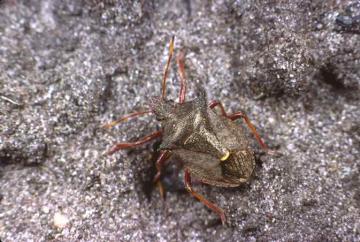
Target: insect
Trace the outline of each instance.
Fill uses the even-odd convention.
[[[153,181],[159,183],[165,161],[171,156],[175,156],[184,162],[184,183],[187,191],[219,216],[224,225],[227,220],[223,210],[192,189],[191,177],[193,176],[203,183],[223,187],[236,187],[243,183],[248,181],[253,172],[255,165],[254,153],[242,128],[232,121],[239,119],[243,119],[263,149],[269,150],[246,115],[241,112],[227,114],[222,104],[218,101],[212,101],[208,104],[205,91],[201,89],[199,97],[191,101],[185,101],[186,91],[185,58],[184,52],[180,51],[176,58],[180,80],[179,103],[166,99],[166,81],[171,61],[174,51],[174,37],[171,38],[169,50],[169,54],[162,78],[161,96],[152,100],[150,106],[150,110],[132,113],[104,126],[108,128],[132,118],[151,113],[155,114],[157,120],[161,122],[162,129],[146,136],[135,142],[117,143],[106,153],[110,155],[119,150],[133,148],[162,136],[162,142],[160,146],[160,154],[156,162],[157,173]],[[221,113],[214,111],[217,106]]]

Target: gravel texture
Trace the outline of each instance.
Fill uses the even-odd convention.
[[[182,1],[6,0],[0,3],[0,240],[5,241],[293,241],[360,241],[360,5],[358,1],[290,1],[246,1]],[[100,125],[132,111],[145,109],[151,96],[160,95],[160,83],[168,52],[167,45],[172,34],[176,36],[175,50],[185,49],[190,99],[196,97],[196,87],[201,84],[206,90],[209,98],[222,100],[228,112],[242,110],[246,112],[268,144],[282,154],[278,157],[266,155],[253,143],[257,158],[257,167],[251,181],[238,188],[219,188],[196,184],[194,188],[224,209],[228,216],[228,226],[222,226],[215,214],[184,192],[177,174],[177,161],[172,160],[163,181],[168,191],[164,202],[152,184],[158,141],[132,150],[122,151],[108,157],[102,154],[116,142],[137,139],[160,127],[152,116],[130,121],[110,130],[101,129]],[[175,99],[179,89],[179,80],[176,76],[176,66],[173,62],[168,82],[168,97]]]

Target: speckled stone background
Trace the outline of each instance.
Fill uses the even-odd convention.
[[[0,240],[5,241],[267,241],[360,241],[360,3],[356,1],[315,0],[215,1],[180,1],[2,0],[0,7]],[[251,181],[238,188],[228,189],[196,184],[194,188],[224,209],[228,216],[228,225],[223,227],[215,215],[181,189],[181,179],[172,168],[163,179],[169,193],[163,202],[157,190],[152,188],[157,141],[133,150],[119,152],[111,156],[101,155],[116,142],[136,139],[160,128],[152,116],[137,119],[110,130],[101,129],[100,125],[132,111],[145,108],[150,97],[160,94],[160,82],[168,52],[167,45],[172,34],[176,36],[175,50],[185,49],[190,98],[196,97],[196,85],[204,86],[210,99],[222,99],[228,112],[242,110],[246,112],[270,146],[283,154],[279,158],[266,155],[252,142],[257,155],[257,168]],[[168,96],[175,99],[180,86],[174,63],[168,83]]]

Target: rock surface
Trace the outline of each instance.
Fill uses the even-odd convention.
[[[184,241],[252,241],[256,240],[303,241],[359,241],[360,237],[360,5],[357,1],[260,1],[213,1],[198,3],[191,1],[168,1],[26,0],[0,0],[0,239],[4,241]],[[228,112],[242,110],[246,112],[270,146],[278,149],[282,157],[265,156],[254,141],[258,164],[252,180],[243,186],[233,189],[219,188],[198,184],[193,187],[224,209],[228,216],[228,225],[223,228],[215,215],[179,188],[178,176],[163,179],[169,190],[166,200],[162,201],[156,189],[151,188],[157,142],[109,156],[101,155],[117,141],[134,140],[159,128],[154,117],[144,117],[121,125],[111,130],[102,130],[101,125],[122,115],[146,107],[150,96],[160,95],[160,83],[168,52],[167,45],[172,34],[176,36],[175,50],[185,49],[190,100],[196,96],[196,85],[206,88],[209,98],[222,100]],[[175,99],[180,86],[173,62],[168,82],[168,96]]]

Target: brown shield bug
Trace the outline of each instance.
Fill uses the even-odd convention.
[[[156,162],[157,172],[153,182],[159,182],[163,165],[172,154],[184,162],[184,178],[185,188],[196,198],[213,211],[219,215],[223,224],[227,221],[223,210],[192,189],[191,176],[206,184],[223,187],[236,187],[248,180],[252,174],[255,166],[254,152],[249,145],[248,139],[242,128],[233,121],[239,118],[243,119],[263,149],[269,151],[267,147],[246,115],[241,112],[227,114],[222,104],[218,101],[212,101],[208,104],[204,90],[197,99],[190,101],[185,101],[186,89],[185,62],[184,52],[180,52],[176,59],[181,83],[178,103],[166,99],[165,95],[166,89],[166,81],[171,60],[174,50],[174,37],[170,41],[169,53],[162,80],[162,96],[151,101],[150,110],[129,114],[113,122],[105,125],[105,127],[110,127],[134,117],[150,113],[155,114],[157,120],[161,122],[162,129],[150,134],[135,142],[117,143],[106,154],[112,154],[119,150],[133,148],[162,136],[161,152]],[[214,107],[219,107],[221,113],[215,112]]]

